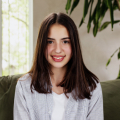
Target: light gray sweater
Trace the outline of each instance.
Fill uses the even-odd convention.
[[[16,86],[14,101],[14,120],[51,120],[51,116],[54,104],[53,98],[52,94],[43,94],[36,92],[38,91],[33,90],[33,93],[31,93],[30,86],[31,82],[31,78],[28,73],[26,75],[19,79]],[[92,93],[91,91],[92,96],[90,100],[88,99],[83,99],[75,101],[71,95],[70,96],[68,100],[67,105],[65,109],[65,120],[104,120],[103,111],[103,100],[102,91],[100,83],[98,83],[96,88]]]

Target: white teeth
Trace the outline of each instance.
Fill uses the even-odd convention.
[[[60,59],[64,57],[62,57],[55,57],[53,58]]]

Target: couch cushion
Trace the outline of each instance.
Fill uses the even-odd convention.
[[[13,110],[14,98],[15,88],[17,81],[17,79],[21,76],[23,75],[22,74],[18,75],[6,76],[0,77],[0,120],[13,120]]]
[[[120,79],[116,79],[118,80],[114,80],[102,82],[101,83],[103,94],[104,111],[104,120],[120,120]]]

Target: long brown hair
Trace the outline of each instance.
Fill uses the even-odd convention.
[[[50,26],[57,23],[58,24],[62,25],[67,28],[71,42],[72,52],[72,57],[68,63],[67,64],[67,70],[62,82],[57,85],[63,87],[63,90],[66,96],[66,93],[72,93],[73,98],[75,99],[79,98],[80,99],[88,98],[89,100],[91,97],[91,96],[90,92],[94,90],[96,87],[96,83],[100,82],[99,81],[97,77],[91,72],[87,69],[83,61],[81,49],[80,44],[78,31],[76,26],[74,22],[70,17],[63,13],[51,13],[45,18],[41,24],[38,35],[36,47],[33,59],[33,64],[30,71],[28,72],[30,75],[32,79],[30,89],[31,87],[31,92],[33,92],[32,89],[34,88],[37,92],[46,94],[48,93],[52,93],[52,87],[49,73],[53,74],[51,70],[50,71],[50,66],[48,62],[45,57],[44,53],[46,49],[47,45],[47,39]],[[75,92],[73,93],[72,91],[74,90]]]

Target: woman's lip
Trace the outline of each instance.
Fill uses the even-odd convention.
[[[51,58],[56,62],[60,62],[65,58],[63,57],[59,59],[57,59],[53,57]]]
[[[65,58],[63,57],[59,59],[57,59],[53,57],[51,58],[56,62],[60,62]]]

